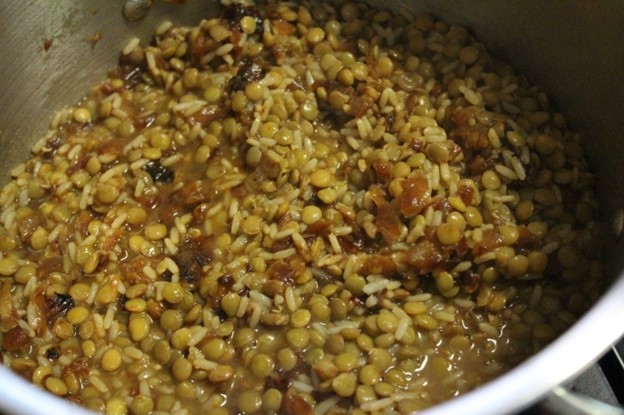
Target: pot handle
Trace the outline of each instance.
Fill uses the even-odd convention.
[[[624,408],[613,406],[583,395],[571,392],[560,386],[552,390],[540,404],[540,408],[544,410],[547,414],[558,415],[624,415]]]

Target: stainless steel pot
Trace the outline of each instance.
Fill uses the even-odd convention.
[[[583,137],[583,142],[596,175],[605,221],[621,221],[624,202],[624,186],[618,180],[624,176],[624,165],[619,158],[624,151],[620,122],[624,111],[624,36],[624,8],[621,1],[568,0],[564,2],[537,0],[494,0],[477,2],[466,0],[421,0],[417,2],[392,0],[379,3],[387,7],[429,12],[447,20],[469,26],[492,52],[506,60],[549,93]],[[27,156],[30,146],[45,130],[54,111],[64,105],[77,102],[91,84],[104,78],[107,69],[115,65],[117,56],[131,35],[147,40],[152,30],[164,19],[189,24],[214,13],[217,3],[213,0],[189,0],[184,5],[157,1],[144,19],[130,23],[122,17],[122,2],[95,0],[42,2],[38,0],[4,0],[0,12],[0,170],[5,182],[10,167]],[[613,237],[609,244],[606,267],[614,282],[602,299],[571,329],[544,350],[512,371],[476,390],[426,411],[426,415],[459,414],[489,415],[512,413],[543,397],[557,385],[572,377],[597,359],[607,347],[624,332],[624,259],[622,242]],[[46,414],[50,413],[83,414],[87,412],[41,391],[0,366],[0,409],[9,413]]]

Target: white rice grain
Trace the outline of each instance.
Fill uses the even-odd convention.
[[[128,42],[122,50],[122,55],[127,55],[131,54],[134,50],[140,43],[140,39],[137,37],[132,37]]]

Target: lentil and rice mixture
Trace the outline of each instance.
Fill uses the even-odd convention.
[[[32,158],[12,170],[12,179],[0,194],[0,306],[2,363],[34,383],[75,403],[109,414],[209,413],[214,414],[407,414],[473,389],[526,359],[563,332],[600,295],[601,279],[591,178],[577,135],[568,129],[564,116],[552,110],[546,95],[504,64],[492,58],[467,29],[426,15],[394,14],[359,3],[270,3],[261,5],[234,3],[223,7],[221,15],[188,28],[162,23],[149,47],[133,38],[122,51],[119,65],[76,106],[58,111],[47,134],[34,145]]]

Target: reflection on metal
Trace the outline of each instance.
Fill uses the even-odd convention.
[[[539,407],[552,415],[624,415],[624,409],[603,403],[592,398],[577,394],[571,392],[562,387],[556,387],[542,403]]]
[[[621,238],[623,230],[624,230],[624,210],[623,208],[619,208],[615,213],[613,218],[612,227],[614,234],[616,240],[619,240]]]
[[[149,11],[152,4],[152,0],[127,0],[124,5],[122,12],[125,19],[132,21],[139,20],[145,17]]]

